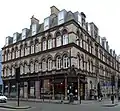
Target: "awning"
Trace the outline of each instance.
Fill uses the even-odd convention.
[[[86,80],[82,79],[80,79],[80,83],[81,82],[85,84],[89,84],[88,83]]]

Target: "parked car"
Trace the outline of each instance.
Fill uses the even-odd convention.
[[[0,103],[6,103],[7,101],[7,97],[3,95],[0,95]]]

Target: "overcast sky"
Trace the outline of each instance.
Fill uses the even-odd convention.
[[[55,6],[60,10],[65,9],[68,11],[76,12],[75,11],[83,12],[86,14],[88,23],[89,22],[94,22],[97,26],[99,29],[99,33],[101,37],[106,37],[109,43],[110,47],[110,48],[115,49],[117,54],[120,54],[120,27],[119,29],[120,23],[120,0],[1,0],[0,3],[0,48],[1,48],[4,46],[5,42],[5,37],[8,36],[13,36],[14,31],[15,32],[17,32],[21,33],[22,29],[25,28],[29,28],[30,26],[30,19],[32,16],[33,15],[40,20],[40,23],[42,23],[44,19],[50,15],[50,7],[54,5]]]

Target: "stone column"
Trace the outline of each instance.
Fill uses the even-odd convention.
[[[88,84],[85,84],[85,100],[89,99],[89,93],[88,88]]]
[[[24,98],[27,99],[28,99],[28,82],[24,82]]]
[[[40,81],[35,81],[35,94],[36,98],[40,98]]]
[[[65,100],[67,100],[67,76],[65,76]]]
[[[78,100],[80,100],[80,79],[78,75]]]
[[[8,97],[10,97],[10,82],[8,82]]]
[[[52,78],[53,83],[52,84],[52,93],[53,91],[52,99],[54,100],[55,99],[54,88],[54,78]]]

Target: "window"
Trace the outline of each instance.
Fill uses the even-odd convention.
[[[68,43],[68,34],[64,34],[63,37],[63,45],[69,44]]]
[[[84,70],[84,57],[82,55],[81,60],[81,70]]]
[[[58,13],[58,25],[59,25],[65,22],[64,21],[65,10],[64,10]]]
[[[44,30],[50,29],[49,28],[49,17],[45,19],[44,20]]]
[[[38,72],[39,70],[39,66],[38,62],[35,62],[35,72]]]
[[[48,42],[48,49],[51,49],[52,47],[52,39],[49,39]]]
[[[44,40],[43,43],[43,51],[46,50],[46,40]]]
[[[20,74],[22,75],[24,73],[23,69],[23,65],[21,65],[20,68]]]
[[[76,44],[79,45],[79,34],[80,36],[79,31],[77,31],[76,40]]]
[[[12,59],[16,58],[15,57],[15,52],[13,50],[12,55]]]
[[[17,33],[14,33],[13,36],[13,42],[14,44],[17,40]]]
[[[30,70],[32,74],[34,71],[34,65],[32,61],[30,64]]]
[[[32,36],[36,34],[37,32],[37,24],[32,24]]]
[[[93,74],[93,61],[91,61],[91,71]]]
[[[65,54],[63,57],[63,66],[64,68],[68,68],[69,63],[68,58]]]
[[[8,72],[7,76],[10,76],[10,68],[8,66],[7,70],[7,74]]]
[[[38,42],[35,46],[35,51],[36,53],[39,52],[39,46]]]
[[[90,60],[88,60],[88,64],[87,62],[88,65],[87,70],[88,68],[88,72],[90,72]]]
[[[42,71],[46,71],[46,62],[44,58],[42,61]]]
[[[15,74],[15,70],[13,66],[12,68],[12,76],[16,75]]]
[[[83,45],[83,41],[80,37],[80,46],[82,49]]]
[[[29,73],[28,72],[28,67],[26,63],[24,69],[25,67],[25,74]]]
[[[50,57],[48,60],[48,70],[52,70],[52,59]]]
[[[8,55],[8,60],[12,59],[11,58],[11,52],[9,52]]]
[[[21,51],[21,57],[25,56],[24,55],[24,48],[22,48]]]
[[[17,50],[16,53],[16,58],[20,57],[19,56],[19,50]]]
[[[28,49],[31,49],[27,46],[26,48],[25,46],[25,56],[27,56],[28,55],[30,50]]]
[[[58,36],[56,39],[56,45],[57,47],[61,46],[61,36]]]
[[[77,67],[79,70],[80,66],[80,58],[78,54],[77,59]]]
[[[56,68],[59,69],[61,68],[61,59],[59,55],[56,59]]]
[[[8,68],[6,68],[6,78],[8,75]]]
[[[34,45],[32,45],[31,48],[31,54],[35,53],[34,52]]]
[[[26,38],[26,29],[23,29],[22,32],[22,40]]]

